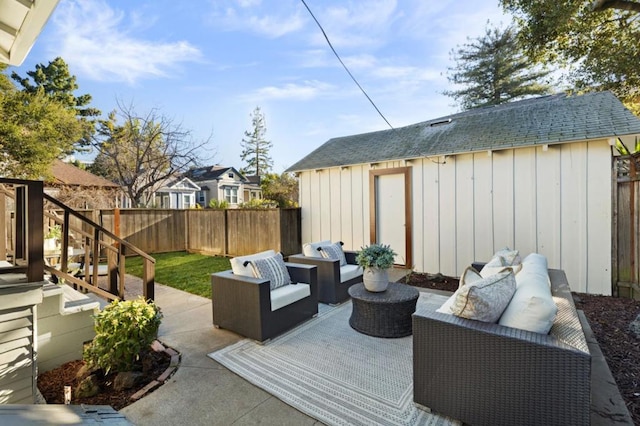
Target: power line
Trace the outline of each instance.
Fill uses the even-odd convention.
[[[378,113],[391,129],[395,130],[394,128],[366,92],[353,75],[348,68],[344,63],[330,41],[324,29],[306,3],[305,0],[301,0],[301,1],[308,11],[320,29],[324,37],[332,51],[344,68],[348,74],[358,87]]]

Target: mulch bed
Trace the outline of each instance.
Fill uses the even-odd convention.
[[[143,373],[140,384],[130,389],[122,390],[115,390],[113,384],[115,377],[115,372],[107,375],[98,375],[98,381],[101,392],[95,396],[77,399],[72,398],[71,404],[100,405],[111,405],[114,409],[119,410],[132,403],[131,396],[159,377],[169,366],[171,361],[171,356],[165,352],[148,351],[141,358],[141,363],[145,363],[145,370],[140,366],[139,370]],[[38,375],[38,388],[46,401],[51,404],[64,404],[64,386],[71,386],[72,391],[77,387],[81,379],[76,375],[84,365],[84,361],[80,360],[68,362],[57,368]]]
[[[575,306],[584,312],[588,320],[635,424],[640,424],[640,338],[630,330],[630,325],[640,314],[640,302],[629,299],[578,293],[574,293]],[[100,384],[103,391],[97,396],[71,402],[75,404],[110,405],[117,410],[131,404],[130,396],[155,379],[170,365],[170,356],[163,352],[153,352],[155,366],[146,376],[142,383],[134,389],[116,392],[112,388],[113,375],[103,377]],[[48,403],[64,403],[64,386],[69,385],[73,387],[77,385],[76,375],[84,361],[72,361],[54,370],[41,374],[38,378],[38,387]],[[418,287],[455,292],[459,284],[458,279],[441,275],[413,273],[408,278],[408,284]]]
[[[579,293],[574,293],[576,308],[583,311],[587,318],[635,424],[640,425],[640,338],[630,330],[630,325],[640,315],[640,301],[628,299]],[[414,273],[409,276],[408,284],[418,287],[438,290],[455,291],[459,283],[458,279],[439,275]]]

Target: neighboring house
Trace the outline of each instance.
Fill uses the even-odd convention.
[[[262,195],[259,183],[259,177],[246,177],[233,167],[216,165],[192,169],[186,175],[201,188],[197,195],[197,203],[204,207],[208,207],[211,200],[227,201],[230,207],[235,207],[244,202],[247,202],[255,198],[261,198]]]
[[[72,165],[59,160],[55,160],[51,168],[51,178],[45,181],[45,192],[61,201],[70,207],[78,209],[109,209],[117,207],[123,207],[124,193],[119,185],[115,183]]]
[[[186,209],[195,207],[196,203],[196,193],[200,190],[200,186],[195,183],[189,178],[180,176],[175,176],[166,179],[160,182],[156,185],[156,189],[150,199],[150,205],[160,208],[171,209]]]
[[[496,250],[506,247],[518,249],[523,256],[537,251],[548,257],[549,267],[565,269],[572,290],[609,295],[612,291],[612,155],[617,136],[629,146],[635,146],[635,137],[640,135],[640,121],[609,91],[578,96],[554,95],[468,111],[400,128],[332,139],[289,168],[299,176],[303,243],[327,239],[344,241],[346,248],[355,249],[373,242],[388,243],[398,254],[396,262],[418,271],[458,276],[474,261],[488,260]]]

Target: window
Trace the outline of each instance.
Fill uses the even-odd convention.
[[[231,172],[229,174],[228,172],[228,177],[232,179],[234,178],[234,174],[235,173]]]
[[[225,187],[224,192],[225,196],[225,200],[230,204],[237,204],[238,200],[238,188],[236,187]]]
[[[183,208],[191,208],[192,206],[192,196],[189,194],[183,194]]]
[[[197,193],[197,197],[198,203],[203,205],[205,202],[205,192],[203,191],[198,191]]]

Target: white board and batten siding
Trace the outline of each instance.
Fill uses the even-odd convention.
[[[565,270],[573,291],[611,295],[612,192],[611,179],[611,151],[607,140],[598,140],[460,154],[437,157],[354,165],[301,172],[299,176],[303,243],[327,239],[344,241],[346,249],[356,250],[370,243],[370,210],[369,170],[376,169],[410,167],[412,195],[412,266],[416,271],[458,276],[474,261],[488,260],[494,252],[505,247],[518,249],[523,256],[535,251],[546,256],[550,267]]]
[[[0,290],[0,404],[31,404],[35,403],[37,369],[36,360],[37,345],[36,340],[37,331],[36,316],[36,305],[42,301],[42,283],[30,283],[25,285],[5,286]]]

